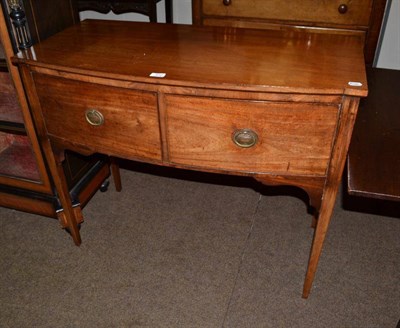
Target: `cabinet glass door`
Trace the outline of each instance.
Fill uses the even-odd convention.
[[[13,44],[13,33],[9,31],[10,27],[8,13],[3,14],[4,5],[3,0],[0,9],[0,127],[0,187],[5,186],[32,191],[43,192],[47,194],[51,194],[52,190],[33,125],[18,69],[10,64],[10,58],[14,55],[15,51]]]
[[[22,112],[12,80],[7,68],[7,64],[5,58],[5,52],[2,44],[0,47],[0,138],[0,175],[36,181],[40,181],[40,176],[35,158],[29,138],[26,134]]]

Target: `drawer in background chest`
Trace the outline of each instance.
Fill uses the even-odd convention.
[[[168,146],[169,161],[176,164],[213,169],[252,173],[270,173],[296,175],[307,175],[324,176],[327,170],[339,117],[340,104],[320,103],[276,102],[220,99],[173,95],[167,95],[165,99],[166,109],[166,130]]]
[[[324,25],[342,25],[359,27],[360,26],[368,26],[372,7],[372,0],[336,0],[332,1],[310,0],[293,0],[289,1],[275,0],[230,0],[226,1],[220,0],[202,0],[202,14],[206,16],[213,16],[268,20],[293,22],[303,22],[309,25],[314,25],[320,23]]]
[[[62,140],[67,140],[76,145],[88,146],[93,150],[107,154],[109,153],[123,156],[145,158],[153,160],[161,160],[161,152],[157,103],[157,94],[150,92],[145,92],[78,81],[40,74],[34,74],[35,87],[40,103],[48,134]]]

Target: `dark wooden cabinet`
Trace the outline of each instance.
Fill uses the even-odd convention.
[[[376,68],[368,68],[367,73],[369,88],[369,96],[360,103],[360,110],[355,127],[347,163],[348,183],[348,190],[350,195],[368,198],[368,203],[360,209],[376,206],[376,211],[385,211],[388,206],[383,202],[371,202],[370,197],[379,200],[400,202],[400,156],[397,150],[400,143],[400,120],[399,112],[400,96],[399,92],[400,76],[400,71],[396,70]]]
[[[9,17],[10,9],[6,0],[2,0],[0,11],[0,34],[1,38],[0,51],[0,206],[3,206],[51,217],[62,218],[62,209],[53,185],[53,181],[42,153],[25,94],[18,69],[10,62],[10,58],[18,51],[18,41],[15,36],[16,31]],[[68,151],[63,162],[63,166],[68,186],[75,203],[83,206],[109,175],[109,167],[106,158],[96,156],[86,157]],[[26,28],[30,33],[29,37],[36,43],[61,30],[77,22],[78,17],[72,3],[68,0],[58,1],[40,0],[36,1],[23,1],[23,7],[26,13]]]

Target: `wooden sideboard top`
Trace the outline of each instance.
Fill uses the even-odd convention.
[[[258,30],[220,27],[204,27],[116,21],[87,20],[71,27],[18,55],[17,61],[27,62],[31,65],[96,76],[100,76],[140,82],[148,82],[169,85],[180,85],[213,88],[220,89],[301,93],[345,94],[359,96],[367,96],[367,87],[363,56],[363,40],[358,36],[342,34],[327,34],[305,31]],[[150,73],[166,73],[164,78],[150,77]],[[356,82],[356,86],[351,86],[348,82]]]

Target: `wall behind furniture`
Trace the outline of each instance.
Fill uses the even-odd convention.
[[[377,67],[386,68],[390,68],[400,70],[400,0],[392,0],[390,6],[386,9],[387,19],[386,27],[384,33],[382,41],[381,49],[378,56]]]

